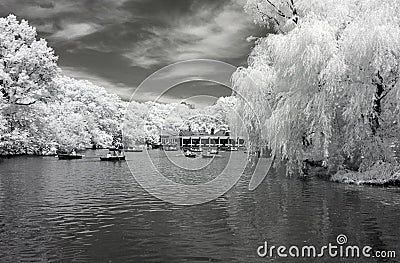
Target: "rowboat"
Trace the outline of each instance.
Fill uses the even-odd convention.
[[[191,152],[192,151],[185,151],[184,154],[185,157],[190,158],[195,158],[198,156],[196,154]]]
[[[165,148],[164,146],[164,151],[178,151],[178,148],[174,146],[166,146]]]
[[[100,157],[100,160],[103,161],[122,161],[126,159],[126,157],[124,156],[109,156],[105,157]]]
[[[191,148],[190,151],[193,152],[201,152],[204,151],[200,148]]]
[[[100,160],[103,161],[111,161],[115,162],[116,161],[120,161],[125,160],[126,157],[125,156],[121,150],[113,150],[115,151],[111,151],[104,157],[100,157]]]
[[[143,152],[143,149],[133,148],[129,148],[124,151],[126,152]]]
[[[227,151],[238,151],[238,148],[236,147],[230,147],[225,150]]]
[[[215,155],[208,153],[203,153],[202,156],[202,158],[214,158],[215,156]]]
[[[66,160],[81,159],[83,158],[83,155],[71,154],[58,154],[59,161],[60,160]]]
[[[205,153],[203,153],[202,156],[204,158],[220,158],[223,156],[221,155],[216,154],[212,154],[209,152]]]

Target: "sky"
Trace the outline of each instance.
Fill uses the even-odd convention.
[[[27,19],[32,26],[37,28],[38,36],[46,39],[59,57],[59,64],[64,74],[75,78],[89,80],[98,85],[103,87],[127,100],[131,98],[140,101],[154,100],[159,91],[159,87],[167,83],[174,83],[174,78],[182,78],[186,71],[193,76],[194,72],[204,70],[204,64],[192,60],[199,59],[209,59],[221,61],[236,66],[246,66],[248,56],[254,43],[246,40],[251,36],[264,36],[266,30],[255,25],[250,17],[243,10],[243,0],[23,0],[0,0],[0,17],[13,13],[20,19]],[[201,81],[181,83],[161,96],[160,102],[173,102],[177,99],[183,99],[201,95],[217,97],[230,95],[230,90],[220,84]],[[157,82],[155,81],[144,90],[134,93],[143,81],[157,71],[171,64],[180,62],[191,59],[194,63],[185,63],[183,67],[175,67],[178,72],[170,72]],[[223,67],[214,72],[229,77],[231,72],[218,72],[225,71]],[[207,103],[205,97],[194,103]]]

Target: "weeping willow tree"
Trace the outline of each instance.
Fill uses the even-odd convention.
[[[352,160],[357,164],[353,168],[360,171],[369,169],[376,161],[394,162],[392,153],[388,145],[396,139],[396,133],[399,129],[400,89],[399,83],[400,41],[400,2],[390,0],[343,0],[339,1],[297,0],[248,0],[244,10],[253,17],[255,22],[271,29],[272,33],[258,39],[248,61],[248,68],[239,68],[233,77],[234,86],[241,99],[237,106],[247,128],[254,134],[253,138],[259,137],[269,145],[275,153],[277,160],[287,161],[289,173],[301,171],[304,160],[320,160],[323,165],[335,168],[347,164]]]

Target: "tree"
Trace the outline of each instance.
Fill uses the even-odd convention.
[[[117,142],[120,142],[122,138],[121,129],[121,122],[125,109],[125,105],[120,98],[115,95],[107,93],[105,89],[97,86],[87,81],[78,80],[63,76],[54,78],[61,96],[55,102],[49,105],[52,113],[52,118],[54,129],[61,129],[57,133],[57,142],[64,147],[81,148],[90,145],[108,147]]]
[[[57,65],[57,57],[44,39],[36,40],[36,29],[28,25],[27,21],[23,20],[19,22],[13,14],[0,19],[0,154],[46,154],[54,152],[58,149],[82,149],[92,144],[104,146],[109,146],[122,138],[120,127],[125,105],[116,95],[108,94],[105,89],[86,81],[81,81],[66,77],[61,75],[61,71]]]
[[[241,102],[243,116],[251,117],[247,124],[255,135],[258,131],[254,119],[258,117],[264,133],[261,137],[276,151],[279,160],[288,160],[289,172],[301,171],[304,159],[321,159],[325,163],[336,167],[344,163],[346,158],[354,157],[356,151],[361,151],[364,158],[360,169],[368,169],[378,160],[391,161],[388,144],[398,123],[399,74],[400,36],[399,14],[400,4],[395,1],[361,0],[357,1],[345,0],[341,1],[291,0],[286,1],[258,0],[249,0],[245,8],[247,12],[254,16],[256,22],[266,26],[275,28],[275,33],[258,40],[249,60],[249,66],[238,70],[233,77],[236,90],[252,105],[247,107]],[[273,112],[269,118],[268,109],[263,110],[262,105],[267,100],[270,104]],[[260,102],[260,97],[266,100]]]
[[[34,27],[29,26],[27,21],[23,20],[20,23],[13,14],[5,18],[0,18],[0,93],[7,104],[14,105],[31,105],[35,103],[39,100],[49,99],[56,90],[52,82],[53,78],[59,73],[59,69],[57,65],[58,58],[54,55],[53,49],[47,46],[47,42],[44,39],[36,40],[36,31]]]
[[[54,85],[53,79],[59,72],[57,65],[57,59],[52,49],[48,47],[46,41],[42,39],[36,40],[36,29],[29,26],[27,21],[23,20],[20,23],[13,14],[5,18],[0,18],[0,92],[1,102],[0,113],[3,127],[0,140],[1,148],[0,154],[13,154],[33,152],[35,151],[29,146],[33,144],[33,138],[38,137],[34,132],[40,125],[40,121],[41,113],[37,112],[36,102],[50,101],[57,91]]]
[[[145,144],[147,138],[147,134],[144,129],[146,121],[145,120],[149,109],[146,104],[132,101],[128,105],[125,116],[123,121],[124,125],[123,127],[124,145],[128,147],[133,145],[140,144]]]

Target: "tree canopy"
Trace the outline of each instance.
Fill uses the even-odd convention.
[[[239,69],[233,77],[235,88],[252,107],[239,103],[243,116],[252,116],[251,110],[259,119],[265,133],[262,137],[276,152],[278,160],[287,161],[290,172],[301,171],[303,161],[307,159],[316,159],[323,160],[324,164],[337,167],[358,156],[363,158],[361,164],[357,169],[369,169],[377,160],[392,161],[392,154],[388,146],[396,136],[399,120],[399,85],[400,27],[399,18],[400,5],[397,1],[359,0],[324,1],[310,0],[248,0],[245,8],[246,12],[253,16],[256,23],[272,28],[274,33],[258,39],[248,61],[248,67]],[[264,101],[268,101],[272,109],[271,117],[267,112]],[[254,133],[260,132],[255,128]]]
[[[104,89],[86,81],[81,81],[63,76],[61,70],[57,64],[57,57],[44,39],[37,39],[36,29],[30,26],[26,20],[18,21],[13,14],[0,19],[0,154],[46,154],[57,150],[78,149],[86,147],[92,144],[109,145],[115,140],[120,139],[120,121],[123,114],[124,104],[117,96],[109,94]]]

